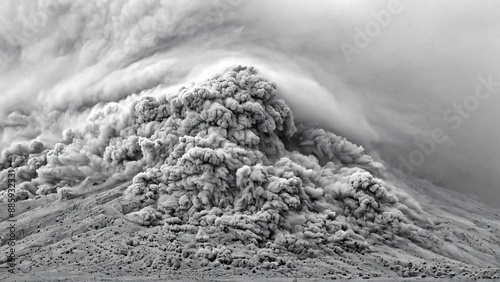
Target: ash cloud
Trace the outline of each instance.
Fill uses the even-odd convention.
[[[17,144],[4,151],[0,160],[3,170],[15,168],[19,184],[15,196],[20,200],[58,192],[60,201],[81,193],[90,185],[102,183],[109,179],[125,181],[132,178],[132,183],[125,191],[125,198],[135,204],[138,210],[127,214],[130,219],[145,226],[161,225],[172,232],[196,232],[195,241],[217,248],[228,242],[253,244],[263,251],[270,246],[277,252],[290,252],[299,257],[314,257],[321,253],[365,252],[374,244],[398,245],[407,240],[441,254],[448,254],[446,243],[431,234],[435,224],[411,197],[378,177],[383,166],[364,153],[364,149],[331,132],[312,125],[296,124],[290,107],[277,96],[276,85],[259,76],[253,67],[235,66],[203,82],[170,93],[159,87],[145,91],[148,95],[133,95],[122,101],[103,104],[92,108],[85,126],[65,129],[62,140],[51,147],[36,140]],[[2,182],[8,177],[2,174]]]
[[[357,28],[362,29],[374,18],[373,14],[388,8],[390,1],[373,1],[369,3],[346,1],[328,1],[312,5],[298,1],[255,4],[241,1],[206,1],[186,4],[173,1],[132,2],[122,0],[98,4],[85,1],[3,1],[1,10],[0,46],[2,101],[0,108],[1,149],[7,148],[11,143],[35,138],[54,146],[64,129],[75,124],[84,124],[92,106],[105,102],[117,102],[132,94],[159,84],[174,86],[208,77],[235,63],[259,66],[264,77],[281,85],[277,95],[287,100],[300,122],[317,121],[320,125],[362,145],[381,161],[392,167],[398,167],[400,156],[407,157],[416,148],[414,140],[429,136],[435,128],[444,128],[450,141],[439,145],[435,153],[425,158],[425,163],[415,168],[415,175],[429,179],[446,187],[476,194],[485,201],[498,199],[497,189],[492,188],[499,180],[494,168],[499,166],[497,123],[492,117],[499,102],[498,95],[493,95],[456,130],[450,129],[451,124],[443,119],[443,114],[476,90],[478,76],[498,76],[496,51],[500,42],[495,37],[497,3],[489,0],[477,6],[466,2],[433,3],[431,8],[416,2],[400,2],[401,12],[392,16],[389,24],[347,63],[340,46],[343,42],[352,43]],[[15,116],[16,112],[27,117],[22,122]]]

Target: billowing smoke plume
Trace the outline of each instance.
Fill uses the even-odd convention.
[[[159,87],[143,91],[141,95],[133,95],[118,103],[108,103],[92,108],[85,126],[66,129],[60,142],[48,147],[36,140],[24,143],[18,143],[3,151],[1,157],[2,183],[7,182],[7,169],[13,168],[16,172],[19,184],[15,194],[18,200],[59,192],[62,198],[69,197],[90,185],[103,182],[110,178],[124,181],[133,178],[132,184],[125,191],[126,198],[136,204],[136,211],[126,214],[130,219],[144,225],[162,225],[174,232],[195,232],[197,242],[208,242],[215,245],[237,241],[262,247],[272,245],[279,249],[307,257],[316,255],[320,250],[329,252],[362,251],[377,243],[394,245],[405,238],[426,247],[435,247],[436,238],[427,229],[432,228],[433,223],[410,197],[377,177],[382,165],[373,161],[362,148],[333,133],[311,125],[296,125],[291,110],[284,101],[276,97],[276,85],[258,76],[254,67],[236,66],[202,83],[181,88],[177,93],[170,93]]]

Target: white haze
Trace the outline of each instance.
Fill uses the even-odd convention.
[[[391,22],[358,54],[353,54],[349,63],[340,48],[342,42],[353,45],[356,27],[363,29],[373,17],[372,13],[387,9],[389,1],[225,1],[11,1],[0,3],[0,57],[1,61],[0,146],[2,150],[17,142],[37,138],[47,143],[60,139],[63,128],[84,123],[89,108],[101,102],[116,101],[162,82],[173,87],[207,77],[234,63],[254,65],[262,75],[277,83],[279,93],[292,108],[298,121],[316,121],[366,148],[389,166],[398,167],[400,155],[407,159],[410,152],[419,148],[413,142],[418,138],[430,136],[435,128],[442,128],[449,138],[415,170],[415,174],[450,188],[468,192],[496,205],[499,199],[500,133],[497,112],[500,102],[498,89],[455,129],[443,120],[443,113],[475,92],[479,77],[493,76],[493,81],[500,81],[498,69],[500,43],[498,14],[500,3],[493,1],[483,1],[479,4],[465,1],[443,1],[439,2],[401,1],[402,11],[392,17]]]

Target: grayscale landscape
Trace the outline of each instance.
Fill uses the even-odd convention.
[[[346,281],[500,281],[500,130],[498,112],[500,106],[499,3],[492,1],[324,1],[320,2],[216,0],[212,1],[110,1],[13,1],[0,2],[0,151],[0,281]]]

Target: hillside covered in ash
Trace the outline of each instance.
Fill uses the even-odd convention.
[[[260,77],[256,69],[248,66],[235,66],[202,82],[183,87],[173,94],[161,84],[116,102],[102,102],[91,108],[86,122],[64,129],[62,139],[49,145],[37,139],[15,142],[2,152],[0,159],[0,188],[8,187],[8,172],[16,172],[17,247],[19,275],[32,280],[37,272],[81,278],[77,271],[96,276],[124,277],[135,275],[195,279],[225,276],[347,278],[400,277],[459,277],[500,278],[499,214],[458,194],[444,193],[430,183],[403,175],[374,161],[361,147],[317,125],[295,123],[291,108],[277,94],[277,85]],[[8,234],[3,232],[2,263],[7,263]],[[2,208],[9,206],[7,189],[0,192]],[[7,214],[2,214],[1,231],[7,230]],[[31,118],[18,113],[20,120]]]

